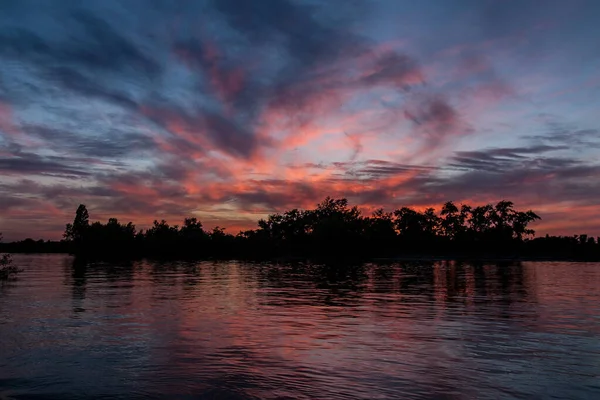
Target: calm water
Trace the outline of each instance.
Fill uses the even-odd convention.
[[[72,398],[281,399],[403,398],[412,399],[547,399],[600,399],[600,264],[569,263],[471,264],[413,262],[339,269],[315,266],[255,265],[235,262],[99,264],[74,266],[71,258],[59,255],[16,256],[16,263],[24,268],[17,281],[0,286],[0,398],[68,399]]]

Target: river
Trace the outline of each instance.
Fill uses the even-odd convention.
[[[600,263],[537,262],[507,263],[408,262],[338,266],[241,263],[237,262],[154,262],[74,264],[72,257],[62,255],[17,255],[14,262],[23,269],[16,280],[0,284],[0,399],[162,398],[194,399],[600,399]]]

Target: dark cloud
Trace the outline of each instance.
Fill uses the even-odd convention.
[[[52,47],[36,34],[30,31],[20,28],[12,28],[4,28],[0,33],[0,51],[4,57],[11,57],[25,59],[39,60],[41,61],[48,58],[52,53]]]
[[[594,148],[600,147],[600,129],[583,129],[573,128],[557,122],[555,121],[550,121],[545,124],[549,129],[542,134],[536,135],[526,135],[525,138],[542,143],[550,143],[554,145],[561,145],[569,147]]]
[[[600,187],[596,182],[600,182],[600,165],[583,161],[570,157],[553,157],[549,153],[566,149],[565,146],[534,145],[529,147],[511,148],[495,148],[479,151],[459,152],[449,161],[448,166],[463,169],[463,172],[444,176],[435,174],[421,175],[417,181],[410,182],[415,191],[413,201],[419,196],[438,200],[467,198],[488,200],[500,198],[518,198],[518,201],[537,204],[551,198],[553,202],[567,201],[584,205],[597,204]]]
[[[522,158],[530,155],[568,149],[568,147],[564,146],[534,145],[534,146],[506,148],[496,148],[484,149],[480,151],[462,151],[456,153],[465,156],[493,157]]]
[[[222,149],[239,156],[248,157],[255,153],[260,143],[258,137],[238,124],[218,114],[206,114],[203,119],[207,132],[213,143]]]
[[[419,126],[424,126],[429,129],[430,128],[437,132],[443,132],[451,129],[455,126],[458,115],[456,111],[448,102],[441,98],[435,96],[435,98],[424,101],[421,108],[420,108],[414,112],[406,110],[405,114],[413,123]]]
[[[140,50],[133,42],[121,35],[106,21],[95,15],[80,10],[63,14],[63,23],[68,24],[75,20],[81,31],[76,34],[72,35],[65,39],[48,40],[35,31],[15,26],[3,26],[0,30],[0,54],[23,61],[29,61],[37,64],[41,68],[61,66],[76,69],[83,68],[99,72],[120,73],[133,72],[138,73],[142,72],[148,76],[154,76],[160,72],[160,67],[158,63]]]
[[[385,165],[368,165],[355,172],[355,174],[365,175],[375,177],[394,175],[405,172],[412,171],[428,171],[436,168],[432,167],[409,165],[402,164],[396,163],[390,163]]]
[[[461,170],[457,168],[433,166],[401,163],[384,160],[371,159],[365,161],[335,162],[331,164],[334,167],[346,173],[344,174],[354,177],[368,177],[377,179],[380,177],[390,176],[413,171],[422,172],[441,170],[447,169]],[[325,168],[325,166],[317,166],[321,168]]]
[[[56,68],[50,68],[44,73],[44,77],[52,84],[56,85],[61,89],[65,89],[86,98],[95,98],[127,109],[134,110],[138,108],[137,102],[125,92],[108,85],[104,85],[99,82],[98,78],[94,79],[86,76],[77,70],[65,67],[58,67]]]
[[[417,154],[435,154],[434,151],[441,148],[449,142],[451,137],[458,138],[465,135],[473,133],[473,128],[466,122],[460,114],[450,102],[440,95],[428,96],[423,99],[419,99],[420,96],[413,100],[405,107],[404,112],[405,117],[412,122],[414,136],[422,141],[422,145]]]
[[[304,124],[331,108],[340,107],[343,91],[385,86],[405,90],[423,78],[416,62],[408,56],[391,51],[372,53],[370,40],[352,31],[352,24],[359,16],[364,17],[365,8],[358,2],[346,3],[343,12],[328,3],[307,3],[284,0],[270,0],[254,3],[237,0],[210,1],[202,14],[209,18],[220,18],[229,28],[230,32],[212,29],[188,31],[191,17],[163,4],[164,17],[182,21],[171,36],[142,35],[138,32],[117,25],[117,19],[85,5],[74,7],[70,4],[52,9],[52,15],[67,27],[69,35],[44,36],[36,27],[0,25],[0,54],[30,64],[44,82],[68,93],[88,99],[96,99],[134,114],[140,113],[174,135],[172,121],[177,120],[194,136],[206,136],[214,148],[235,156],[250,157],[262,147],[272,144],[256,132],[263,114],[271,109],[287,114],[293,126]],[[157,93],[168,91],[163,85],[165,69],[157,60],[166,44],[189,67],[200,72],[191,82],[187,91],[198,100],[183,102],[163,101]],[[203,142],[189,137],[173,139],[185,147],[198,147]],[[262,60],[256,50],[278,54],[276,58]],[[350,75],[341,68],[357,68],[356,72]],[[145,95],[133,94],[132,87]],[[153,109],[151,115],[143,111]]]
[[[338,195],[352,197],[356,203],[395,209],[399,204],[420,205],[429,205],[455,199],[468,199],[472,201],[489,202],[500,198],[515,199],[520,202],[534,205],[551,198],[553,202],[569,202],[582,205],[597,205],[600,192],[600,165],[571,158],[550,157],[551,153],[566,149],[561,146],[534,145],[529,147],[493,148],[481,151],[459,152],[447,163],[435,166],[403,164],[382,160],[370,160],[363,162],[339,162],[328,165],[304,165],[305,168],[335,168],[346,172],[342,178],[331,179],[332,187],[348,187]],[[288,191],[294,191],[294,185],[289,185]],[[283,191],[280,187],[276,192]]]
[[[149,137],[136,132],[129,132],[123,129],[119,130],[109,127],[101,133],[99,132],[92,136],[86,136],[80,133],[47,126],[33,125],[25,125],[20,128],[28,134],[42,139],[48,143],[49,147],[64,153],[69,153],[76,156],[85,156],[105,158],[121,158],[131,154],[145,151],[156,150],[156,145],[153,139]]]
[[[258,137],[252,130],[245,127],[233,120],[216,113],[199,110],[194,115],[180,109],[163,110],[159,109],[153,110],[148,109],[144,112],[148,118],[173,135],[173,144],[177,146],[191,146],[199,151],[207,151],[215,148],[231,155],[247,158],[252,157],[262,145],[268,145],[270,141]],[[201,140],[204,137],[209,140],[211,145],[206,149]],[[177,129],[172,129],[173,125],[177,125]]]
[[[369,90],[376,87],[405,90],[424,80],[423,75],[416,61],[407,55],[390,51],[373,52],[370,40],[351,29],[353,20],[361,15],[352,10],[365,10],[356,2],[345,3],[343,9],[346,17],[338,18],[340,9],[328,3],[311,3],[283,0],[271,0],[255,3],[238,0],[212,1],[218,13],[238,36],[225,35],[219,36],[207,34],[195,40],[177,41],[173,50],[189,65],[200,70],[209,80],[216,98],[223,98],[234,107],[238,123],[252,128],[264,112],[274,111],[286,116],[292,128],[301,127],[325,112],[334,112],[344,101],[344,92]],[[276,58],[261,59],[262,53],[277,54]]]
[[[30,153],[22,153],[15,157],[4,157],[0,158],[0,171],[6,174],[23,175],[41,175],[71,177],[82,177],[89,176],[90,172],[85,168],[76,166],[71,160],[54,157],[44,157]]]
[[[518,200],[522,202],[533,203],[545,202],[547,198],[552,198],[554,202],[568,201],[573,203],[586,204],[599,204],[597,199],[600,194],[600,185],[588,183],[592,181],[597,182],[600,175],[600,166],[594,165],[576,165],[577,161],[571,161],[569,167],[543,168],[532,167],[491,172],[481,169],[472,171],[446,180],[430,183],[422,187],[422,194],[440,197],[441,193],[447,198],[478,198],[483,199],[514,198],[518,193]]]
[[[558,146],[538,145],[536,146],[513,148],[495,148],[478,151],[458,151],[451,159],[449,165],[455,167],[493,172],[504,172],[515,169],[524,168],[547,169],[571,166],[574,160],[556,158],[539,155],[568,148],[564,146]]]
[[[251,190],[240,193],[232,193],[224,197],[224,199],[232,199],[242,210],[260,207],[272,211],[282,211],[285,209],[300,207],[308,201],[316,202],[320,200],[321,194],[315,187],[305,183],[293,183],[283,180],[273,180],[268,183],[269,188],[262,188],[264,184],[258,185]]]
[[[27,205],[27,199],[23,199],[12,195],[0,195],[0,211],[5,214],[13,208],[20,206]],[[14,189],[14,187],[9,187],[10,189]],[[6,189],[6,186],[3,187]]]
[[[282,43],[290,56],[297,60],[298,64],[311,66],[319,62],[338,59],[341,54],[356,53],[356,47],[363,39],[337,25],[330,25],[317,19],[316,15],[319,10],[313,6],[287,0],[267,0],[255,3],[239,0],[215,0],[213,3],[216,9],[221,12],[232,27],[241,33],[250,41],[256,44],[269,44]],[[349,2],[346,7],[353,6]]]
[[[424,79],[421,71],[415,60],[404,54],[388,52],[377,58],[372,68],[366,75],[361,78],[361,83],[367,85],[375,85],[388,84],[397,86],[404,89],[409,89],[411,85]]]
[[[86,68],[110,71],[119,71],[128,70],[139,74],[140,72],[152,77],[161,71],[160,65],[152,58],[143,52],[138,45],[134,44],[131,40],[118,33],[114,27],[98,16],[84,11],[78,10],[73,13],[73,17],[83,30],[83,37],[58,51],[58,56],[61,61]]]

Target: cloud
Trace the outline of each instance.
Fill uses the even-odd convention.
[[[157,109],[145,108],[143,112],[145,116],[176,137],[183,140],[201,151],[218,150],[230,155],[250,158],[256,153],[261,145],[267,145],[269,140],[261,138],[253,132],[240,124],[219,114],[201,110],[197,110],[195,114],[189,114],[185,111],[180,109]]]
[[[116,25],[107,14],[84,8],[58,8],[52,12],[63,19],[74,35],[49,37],[43,36],[38,29],[19,27],[0,29],[0,43],[5,43],[4,54],[32,66],[39,74],[39,78],[56,88],[86,99],[95,99],[151,121],[178,138],[165,141],[204,150],[217,150],[233,156],[254,157],[262,147],[270,148],[275,142],[267,137],[278,133],[265,126],[265,120],[282,119],[290,137],[297,136],[299,129],[340,108],[340,104],[354,96],[353,91],[368,91],[375,87],[390,87],[404,91],[424,80],[416,61],[408,56],[391,51],[373,52],[367,38],[345,27],[329,5],[310,5],[286,0],[250,5],[242,1],[228,0],[211,3],[213,10],[206,8],[208,15],[219,15],[236,35],[217,35],[210,29],[199,36],[177,35],[171,38],[153,36],[150,40]],[[165,73],[164,63],[155,60],[170,40],[172,51],[187,66],[200,72],[185,90],[190,96],[197,96],[202,104],[182,104],[157,95],[156,89]],[[247,59],[256,49],[283,50],[278,60]],[[151,83],[153,87],[140,97],[139,89]],[[357,67],[357,72],[347,74],[342,68]],[[166,9],[167,15],[175,16],[173,9]],[[154,56],[149,50],[154,47]]]
[[[208,86],[202,85],[213,93],[213,97],[226,103],[223,114],[228,119],[237,119],[238,123],[250,127],[255,135],[264,135],[266,125],[268,135],[279,134],[272,129],[275,125],[287,133],[288,139],[282,142],[283,148],[310,140],[313,136],[304,134],[308,130],[318,133],[319,120],[340,111],[342,104],[350,100],[359,92],[367,92],[379,88],[404,91],[423,82],[424,78],[417,62],[407,55],[389,51],[373,51],[367,38],[356,33],[331,17],[331,10],[327,4],[311,5],[290,1],[269,1],[255,4],[234,0],[213,2],[215,8],[237,35],[227,35],[223,40],[205,33],[194,40],[177,41],[173,50],[186,64],[207,76]],[[277,52],[277,59],[256,57],[268,51]],[[296,136],[305,137],[300,142]]]
[[[96,79],[84,76],[81,72],[71,68],[61,67],[57,67],[45,71],[45,78],[51,83],[58,86],[61,90],[65,89],[86,98],[95,98],[127,109],[134,110],[138,108],[138,103],[126,93],[102,84]]]
[[[542,134],[536,135],[527,135],[525,138],[541,143],[550,143],[554,145],[560,145],[568,147],[593,148],[600,146],[600,129],[582,129],[574,128],[552,121],[547,123],[546,124],[548,129]]]
[[[128,39],[118,33],[110,24],[99,17],[83,11],[66,12],[64,23],[69,24],[75,23],[80,30],[80,35],[72,36],[66,40],[59,40],[53,41],[47,40],[33,30],[20,27],[5,27],[0,32],[0,51],[4,56],[27,62],[38,63],[41,68],[48,66],[52,67],[62,65],[77,69],[83,68],[99,72],[115,73],[130,72],[142,72],[150,76],[154,76],[160,72],[160,67],[157,62],[143,52]]]
[[[588,83],[594,81],[588,70],[574,71],[576,65],[593,65],[593,12],[594,2],[577,2],[572,6],[556,0],[541,8],[533,2],[458,2],[440,12],[425,1],[407,9],[388,2],[347,2],[279,0],[210,0],[177,4],[165,1],[62,2],[50,5],[25,1],[0,4],[0,56],[4,61],[0,76],[0,173],[6,177],[2,187],[10,227],[14,231],[29,208],[49,210],[43,224],[44,231],[63,224],[63,216],[84,201],[100,219],[114,215],[143,225],[162,217],[177,221],[191,213],[221,225],[238,224],[291,207],[310,207],[327,195],[344,196],[365,207],[430,206],[452,199],[459,201],[494,201],[502,196],[526,205],[541,205],[554,219],[564,215],[564,203],[588,208],[597,203],[597,163],[594,158],[600,137],[592,106],[599,97],[593,87],[571,93],[567,104],[558,96],[535,95],[560,92],[564,87],[578,87],[573,75]]]
[[[423,83],[425,79],[424,75],[414,59],[404,54],[400,54],[393,52],[386,52],[376,58],[371,70],[366,72],[360,79],[360,84],[367,85],[393,85],[401,89],[408,89],[415,84]]]
[[[215,44],[207,42],[201,44],[196,40],[187,39],[174,44],[174,52],[189,66],[193,68],[199,68],[206,76],[211,88],[222,102],[229,104],[236,101],[238,96],[245,88],[246,72],[242,66],[233,62],[220,52]]]
[[[31,125],[26,125],[21,128],[27,134],[41,139],[55,150],[73,155],[115,159],[116,158],[122,158],[134,153],[155,150],[157,146],[153,139],[137,132],[129,132],[122,130],[116,130],[110,127],[100,135],[86,136],[80,133],[47,126]]]
[[[83,11],[74,11],[73,17],[83,30],[83,37],[78,41],[73,41],[71,45],[59,48],[55,54],[61,61],[93,70],[118,71],[128,70],[137,73],[143,73],[150,77],[155,76],[162,70],[156,61],[146,54],[135,44],[131,40],[120,34],[106,21],[96,15]]]
[[[549,146],[540,145],[520,148],[494,148],[480,151],[458,152],[451,159],[448,165],[466,169],[466,172],[427,185],[421,189],[427,193],[440,193],[452,198],[480,198],[484,199],[503,198],[518,198],[521,202],[538,206],[549,199],[554,203],[569,202],[584,205],[597,204],[597,196],[600,192],[600,185],[595,184],[600,176],[600,165],[568,157],[552,157],[548,153],[564,150],[566,146]]]
[[[361,43],[361,38],[350,31],[344,30],[342,26],[329,24],[318,21],[316,15],[318,10],[310,5],[286,0],[267,0],[257,4],[253,4],[240,0],[220,0],[212,2],[216,9],[224,15],[229,24],[255,45],[281,43],[290,56],[296,60],[298,66],[308,65],[313,66],[318,63],[327,60],[335,60],[341,54],[354,52],[352,46]],[[352,8],[352,3],[347,5]]]
[[[450,166],[474,170],[483,170],[491,172],[503,172],[521,167],[532,167],[537,169],[566,167],[572,165],[574,160],[556,158],[540,157],[531,157],[542,154],[567,149],[567,146],[559,146],[537,145],[536,146],[513,148],[495,148],[476,151],[458,151],[451,159]]]
[[[26,175],[41,175],[71,177],[82,177],[89,176],[90,172],[83,166],[77,166],[75,160],[57,157],[44,157],[31,153],[20,153],[12,157],[0,157],[0,171],[6,174],[19,176]]]
[[[421,141],[420,147],[415,155],[417,157],[424,155],[430,158],[436,158],[439,152],[448,142],[451,138],[455,140],[463,136],[473,133],[473,129],[462,117],[459,113],[446,99],[439,95],[428,95],[421,99],[415,99],[407,105],[404,111],[404,115],[412,123],[414,136]]]
[[[454,128],[458,116],[456,110],[444,100],[440,98],[433,98],[425,101],[422,107],[415,112],[407,111],[406,112],[407,117],[415,124],[419,126],[424,126],[428,130],[432,130],[435,134],[449,132]]]

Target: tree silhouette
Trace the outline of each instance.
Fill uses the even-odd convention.
[[[19,271],[18,268],[12,265],[12,257],[8,254],[0,254],[0,280],[6,280]],[[2,233],[0,233],[0,243],[2,240]]]
[[[455,240],[463,237],[466,231],[465,226],[466,216],[466,212],[460,212],[458,207],[453,202],[449,201],[443,205],[440,213],[441,217],[440,224],[440,232],[447,238]]]
[[[72,224],[67,224],[64,236],[65,240],[71,241],[78,245],[81,243],[89,227],[89,214],[87,209],[85,205],[80,204],[76,210],[76,214],[74,220]]]
[[[106,224],[95,222],[90,225],[88,212],[83,204],[78,207],[73,223],[67,225],[64,236],[72,246],[72,252],[82,255],[100,257],[140,257],[144,256],[180,258],[189,257],[262,258],[285,257],[371,257],[413,255],[435,255],[447,257],[481,257],[485,256],[504,257],[552,255],[558,257],[600,258],[600,244],[583,234],[576,237],[549,237],[532,239],[535,233],[528,225],[541,218],[532,211],[517,211],[512,202],[504,200],[496,203],[474,206],[446,202],[438,213],[432,207],[421,211],[405,206],[390,212],[379,209],[365,217],[356,206],[350,206],[346,198],[336,199],[327,197],[312,209],[293,209],[259,220],[257,229],[244,231],[234,236],[218,226],[207,232],[200,221],[193,217],[184,219],[181,227],[156,220],[148,230],[138,232],[132,223],[122,224],[112,217]]]
[[[202,223],[196,218],[185,218],[184,223],[179,232],[181,248],[181,251],[188,253],[188,255],[195,255],[197,256],[203,254],[206,250],[208,238],[209,238],[202,228]]]
[[[364,240],[370,248],[381,254],[387,254],[389,249],[393,246],[396,235],[392,213],[386,212],[382,209],[377,209],[372,214],[371,218],[366,219],[365,224]]]

